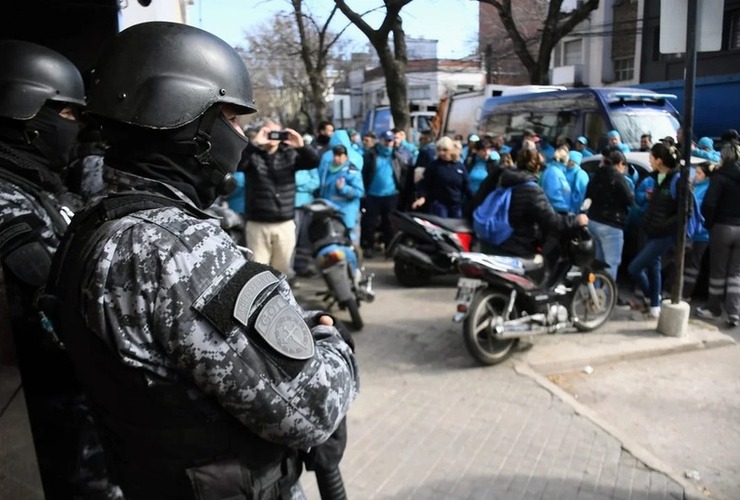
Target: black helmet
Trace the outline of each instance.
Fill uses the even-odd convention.
[[[0,117],[18,120],[28,120],[36,116],[47,101],[54,101],[77,105],[81,107],[85,106],[85,99],[83,79],[77,67],[64,56],[46,47],[31,42],[14,40],[2,40],[0,44]]]
[[[151,129],[176,129],[192,122],[217,103],[233,104],[244,114],[256,112],[253,101],[251,81],[246,66],[234,49],[221,39],[203,30],[182,24],[163,22],[149,22],[131,26],[117,35],[102,52],[94,71],[89,92],[88,112],[99,117]]]
[[[580,229],[579,234],[569,242],[569,258],[574,265],[580,267],[584,267],[592,263],[595,253],[594,241],[589,231],[585,227]]]

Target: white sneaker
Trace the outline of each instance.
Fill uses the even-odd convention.
[[[659,318],[661,309],[661,307],[659,306],[652,307],[652,305],[649,309],[648,313],[649,317],[654,318]]]

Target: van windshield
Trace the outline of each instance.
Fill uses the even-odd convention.
[[[654,142],[667,136],[676,137],[676,133],[680,125],[676,117],[667,112],[652,110],[629,110],[631,109],[619,110],[614,109],[611,113],[611,118],[614,126],[619,132],[621,137],[621,141],[626,144],[633,150],[638,150],[640,146],[640,136],[646,133],[651,134]]]

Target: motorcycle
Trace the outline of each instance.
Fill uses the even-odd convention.
[[[361,301],[372,302],[376,296],[372,284],[374,273],[366,274],[364,267],[359,265],[357,253],[349,235],[349,231],[343,221],[341,212],[327,200],[318,199],[299,207],[305,214],[304,218],[312,248],[313,256],[327,286],[327,290],[318,293],[326,304],[327,311],[337,304],[341,310],[348,310],[354,330],[361,330],[364,325],[359,309]]]
[[[396,210],[389,217],[396,234],[386,250],[386,257],[392,257],[394,261],[394,274],[401,284],[408,287],[427,285],[434,275],[456,274],[457,270],[453,258],[461,252],[470,252],[476,241],[472,226],[467,220],[443,218],[428,214],[413,212],[406,213]]]
[[[512,355],[521,337],[555,333],[571,326],[582,332],[596,330],[609,318],[617,300],[617,288],[612,278],[605,270],[606,265],[594,259],[594,246],[588,229],[583,227],[574,238],[561,243],[562,255],[549,266],[540,254],[531,259],[466,252],[456,256],[456,263],[460,276],[456,294],[457,311],[452,319],[456,323],[463,322],[463,336],[467,351],[483,365],[494,365],[502,362]]]

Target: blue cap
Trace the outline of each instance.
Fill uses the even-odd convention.
[[[588,146],[588,139],[584,136],[580,136],[575,140],[578,142],[586,146]]]
[[[468,139],[468,143],[472,143],[480,141],[480,137],[479,136],[475,134],[471,134]]]
[[[612,130],[607,133],[607,139],[611,139],[617,137],[615,138],[620,138],[620,134],[616,130]]]
[[[580,166],[583,156],[583,154],[577,151],[570,151],[569,154],[569,160],[574,162],[575,164]]]
[[[381,140],[388,141],[395,140],[395,135],[391,130],[387,130],[381,134]]]
[[[697,144],[698,148],[702,148],[713,149],[714,147],[714,143],[712,139],[708,137],[701,137]]]

